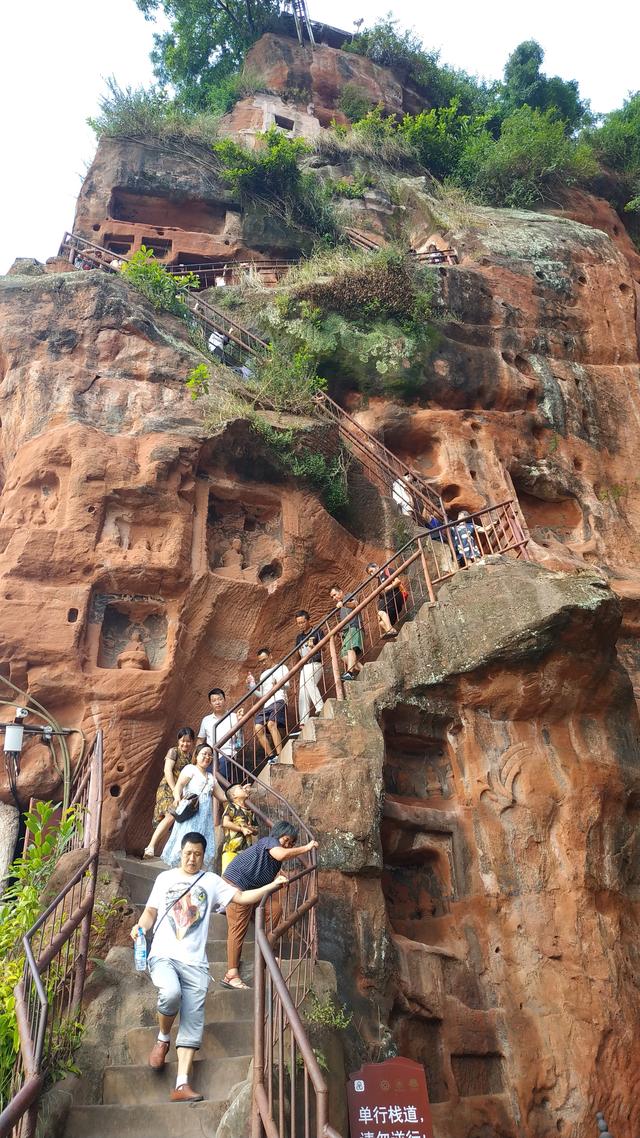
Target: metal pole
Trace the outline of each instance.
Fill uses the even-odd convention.
[[[333,676],[334,680],[336,697],[338,701],[344,701],[344,691],[342,682],[337,650],[335,643],[335,637],[333,634],[330,639],[329,644]]]

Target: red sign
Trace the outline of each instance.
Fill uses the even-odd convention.
[[[347,1088],[351,1138],[433,1138],[433,1133],[425,1072],[421,1064],[408,1059],[399,1057],[376,1064],[367,1064],[351,1075]]]

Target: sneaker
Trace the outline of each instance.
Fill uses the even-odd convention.
[[[279,761],[278,757],[274,756],[275,757],[270,757],[267,761],[267,765],[276,765],[280,762]]]
[[[203,1101],[205,1095],[195,1092],[188,1084],[184,1084],[180,1087],[175,1089],[171,1092],[169,1097],[171,1102],[192,1103]]]
[[[293,730],[295,731],[290,731],[288,735],[288,738],[293,739],[297,738],[300,736],[301,732],[300,730]]]
[[[345,681],[349,681],[354,679],[354,675],[350,672],[346,672],[341,675],[341,679]]]

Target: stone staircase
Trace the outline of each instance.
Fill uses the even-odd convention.
[[[95,1105],[74,1106],[69,1113],[63,1138],[123,1138],[126,1134],[140,1138],[214,1138],[219,1123],[228,1105],[231,1089],[247,1078],[252,1057],[254,1018],[253,991],[232,991],[212,982],[207,998],[204,1038],[194,1064],[192,1086],[206,1096],[202,1102],[188,1105],[169,1102],[169,1094],[174,1085],[177,1066],[173,1041],[164,1071],[156,1072],[148,1067],[148,1056],[157,1035],[157,1028],[133,1026],[126,1034],[124,1042],[131,1061],[126,1065],[104,1066],[101,1102]],[[142,907],[147,901],[155,875],[167,867],[158,859],[144,862],[123,856],[120,863],[124,871],[124,882],[134,903]],[[226,918],[215,913],[211,918],[207,948],[211,974],[219,981],[226,969]],[[250,981],[253,944],[247,937],[243,973]],[[149,1006],[155,1006],[155,990],[148,984]]]

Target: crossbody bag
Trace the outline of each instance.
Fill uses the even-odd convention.
[[[195,880],[187,886],[187,888],[170,904],[152,929],[146,934],[147,946],[147,958],[150,954],[150,950],[155,936],[160,925],[170,911],[194,886],[205,874],[206,870],[201,872]]]

